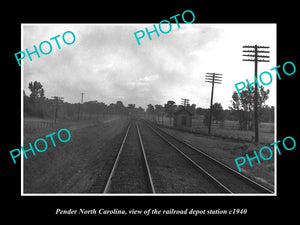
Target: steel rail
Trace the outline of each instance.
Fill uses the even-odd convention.
[[[126,140],[131,126],[131,123],[129,123],[126,133],[124,137],[121,145],[117,156],[114,163],[113,167],[111,171],[105,187],[103,193],[108,193],[108,191],[110,187],[112,178],[114,174],[118,164],[120,157],[122,151]]]
[[[160,137],[167,143],[176,150],[186,159],[190,162],[203,173],[212,181],[213,181],[216,186],[223,192],[233,194],[233,192],[223,184],[210,174],[203,168],[188,156],[184,153],[178,148],[169,141],[157,131],[151,126],[147,123],[147,126],[153,130],[153,132],[154,132]]]
[[[121,155],[124,148],[124,146],[128,136],[128,134],[132,125],[132,122],[130,122],[127,129],[121,145],[119,151],[117,155],[113,166],[108,179],[105,187],[103,192],[104,194],[109,193],[109,191],[111,184],[112,178],[114,177],[116,169],[117,169],[119,161],[120,161]],[[150,185],[152,194],[153,193],[156,193],[155,190],[151,174],[145,151],[140,133],[137,123],[135,123],[135,127],[139,138],[139,142],[141,149],[143,157],[142,156],[147,172],[148,184],[146,185]]]
[[[246,176],[236,171],[227,165],[218,160],[211,156],[206,153],[198,147],[196,147],[192,145],[186,141],[180,139],[164,131],[160,128],[156,126],[155,127],[165,134],[173,138],[179,142],[187,146],[200,154],[206,158],[222,167],[236,176],[242,179],[251,186],[255,189],[261,192],[266,193],[274,193],[273,191],[266,187],[260,184]]]
[[[240,177],[243,179],[250,185],[254,188],[256,189],[260,189],[260,191],[268,193],[274,193],[273,191],[251,179],[243,174],[236,171],[227,165],[212,157],[204,152],[200,149],[194,146],[193,146],[186,142],[182,140],[176,139],[173,135],[169,135],[174,138],[180,142],[187,145],[188,146],[200,154],[204,156],[208,159],[214,162],[220,166],[226,169],[234,174],[238,177]],[[158,129],[160,129],[159,127]],[[164,132],[163,130],[162,132]]]
[[[143,157],[146,168],[148,176],[148,178],[151,188],[152,193],[156,194],[155,190],[151,174],[149,166],[146,155],[142,140],[140,133],[139,128],[136,122],[135,126],[136,124],[137,131],[139,138],[139,140],[141,147],[143,155]]]

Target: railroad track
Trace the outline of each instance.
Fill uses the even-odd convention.
[[[122,142],[121,146],[119,150],[105,186],[103,193],[155,193],[155,189],[153,183],[145,151],[140,133],[139,128],[137,123],[131,121],[129,124]]]
[[[189,144],[173,136],[156,126],[145,121],[137,122],[131,121],[129,124],[111,170],[107,179],[103,193],[183,193],[187,192],[198,193],[272,193],[274,192],[231,168],[214,158],[208,155],[200,149]],[[141,123],[143,135],[141,135],[138,124]],[[146,141],[146,150],[144,147],[143,140]],[[153,174],[155,179],[152,178]]]
[[[146,125],[170,146],[175,150],[185,159],[191,164],[211,182],[220,192],[225,193],[273,193],[273,191],[263,186],[229,167],[218,160],[208,155],[200,149],[189,144],[173,136],[154,125],[144,121]]]

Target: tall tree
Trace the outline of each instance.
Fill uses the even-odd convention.
[[[167,104],[164,105],[165,111],[166,112],[166,116],[168,117],[170,121],[170,125],[171,125],[174,112],[175,112],[176,108],[175,102],[171,100],[167,101]]]
[[[43,87],[41,83],[37,81],[33,81],[35,82],[30,82],[28,88],[29,88],[31,92],[28,99],[25,100],[29,100],[24,102],[24,109],[27,115],[29,114],[32,116],[43,118],[46,111],[45,108],[46,107],[45,104],[44,105],[46,99],[45,98],[44,91]]]
[[[29,97],[32,101],[36,102],[40,100],[44,100],[45,96],[44,95],[44,91],[43,87],[41,83],[37,81],[36,81],[28,83],[30,84],[28,88],[30,89],[31,93]]]
[[[129,114],[134,114],[136,111],[135,104],[128,104],[127,109]]]
[[[189,103],[186,108],[186,109],[194,115],[195,115],[196,111],[196,104],[189,105]]]
[[[148,114],[152,115],[152,120],[154,120],[154,116],[155,110],[153,105],[152,104],[148,104],[147,107],[146,111],[147,111]]]
[[[213,111],[213,120],[220,121],[224,121],[224,117],[223,108],[221,104],[222,103],[216,103],[218,102],[214,103],[212,107]]]
[[[155,113],[157,117],[158,122],[159,120],[159,116],[161,116],[163,122],[164,111],[165,113],[164,107],[162,105],[156,104],[155,107]]]
[[[232,96],[232,100],[230,101],[232,105],[232,108],[230,105],[229,108],[231,111],[235,111],[237,112],[240,126],[240,130],[243,130],[243,124],[242,113],[243,115],[241,104],[240,97],[239,97],[237,92],[235,90]]]
[[[116,112],[119,114],[123,114],[125,110],[125,106],[124,106],[122,101],[117,101],[116,104],[115,108],[116,106]]]
[[[242,97],[239,97],[236,91],[233,93],[231,102],[233,107],[230,107],[230,108],[238,111],[239,113],[240,123],[240,127],[241,129],[245,128],[252,129],[253,125],[253,121],[252,120],[254,119],[252,113],[254,109],[254,92],[250,91],[249,87],[246,87],[248,88],[244,90],[240,93]],[[265,90],[263,85],[261,87],[258,92],[258,106],[257,104],[258,111],[261,111],[265,104],[265,102],[269,97],[270,90]]]

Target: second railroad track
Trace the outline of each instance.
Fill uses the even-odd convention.
[[[256,193],[260,194],[273,193],[273,191],[252,180],[204,152],[201,149],[171,135],[153,124],[143,121],[131,120],[129,124],[124,136],[122,143],[118,151],[104,188],[104,193],[174,193],[225,193],[229,194],[238,193]],[[145,145],[144,145],[142,137],[144,138]]]

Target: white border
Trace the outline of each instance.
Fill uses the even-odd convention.
[[[269,194],[263,193],[259,194],[255,193],[243,194],[245,193],[237,194],[201,194],[175,194],[171,193],[161,194],[114,194],[92,193],[89,194],[85,193],[40,193],[24,193],[24,181],[23,177],[24,169],[23,170],[24,157],[25,156],[21,157],[21,196],[92,196],[104,196],[102,197],[109,196],[155,196],[153,197],[160,196],[277,196],[277,151],[275,151],[275,145],[274,148],[274,153],[276,152],[274,159],[274,193]],[[63,24],[51,23],[36,24],[26,23],[21,23],[21,49],[23,49],[23,27],[26,25],[35,26],[39,26],[56,25],[56,26],[69,24],[74,25],[82,26],[83,25],[88,26],[115,25],[120,26],[127,25],[129,24],[107,23],[96,24],[74,23],[61,23]],[[24,125],[23,120],[24,116],[23,87],[24,80],[23,71],[23,65],[21,65],[21,143],[24,147]],[[275,94],[276,98],[275,99],[276,103],[274,107],[275,114],[274,123],[274,142],[278,141],[277,140],[277,79],[273,79],[275,80]],[[278,31],[277,27],[277,23],[206,23],[200,25],[217,24],[274,24],[276,27],[276,56],[275,63],[277,66],[277,33]],[[137,23],[130,23],[130,25],[142,25]],[[194,24],[199,24],[198,22]]]
[[[21,64],[21,145],[24,146],[24,120],[23,122],[24,116],[24,99],[23,92],[24,86],[23,88],[24,81],[23,68],[23,64]],[[27,195],[25,194],[24,193],[24,181],[23,177],[24,171],[24,157],[22,153],[21,156],[21,196]],[[21,49],[24,49],[23,42],[23,24],[21,24]]]

